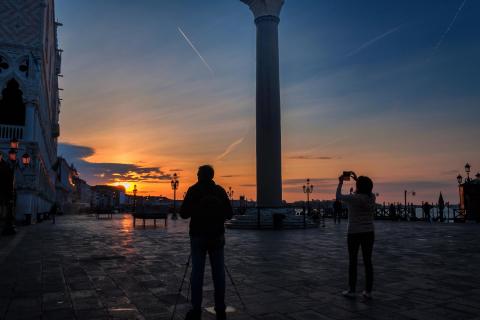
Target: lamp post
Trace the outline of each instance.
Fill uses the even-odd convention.
[[[19,145],[19,141],[16,139],[12,139],[10,142],[10,149],[8,153],[8,161],[4,161],[0,157],[0,160],[5,167],[8,167],[8,173],[10,177],[11,181],[8,203],[8,206],[6,220],[4,228],[2,232],[3,235],[13,235],[16,233],[15,224],[15,219],[14,212],[16,195],[15,192],[15,171],[18,167],[21,171],[30,166],[31,159],[30,155],[26,153],[22,156],[21,161],[22,167],[20,164],[19,160],[17,156]]]
[[[405,219],[407,219],[407,211],[408,213],[407,206],[408,206],[407,203],[407,195],[410,194],[415,197],[416,193],[415,191],[410,191],[404,190],[404,201],[405,215]]]
[[[232,187],[229,187],[227,193],[227,194],[230,199],[232,208],[233,208],[233,201],[234,189],[233,191]]]
[[[310,212],[310,194],[313,193],[313,185],[310,184],[310,179],[307,179],[306,181],[306,185],[303,185],[303,191],[307,196],[307,208],[309,214]],[[306,227],[306,211],[304,211],[304,227]]]
[[[471,180],[470,176],[469,176],[471,169],[471,167],[469,163],[466,163],[465,167],[465,171],[467,174],[466,182],[470,182]]]
[[[137,187],[138,186],[134,185],[133,192],[133,211],[135,214],[136,210],[136,197],[137,193],[138,189],[137,191]]]
[[[178,176],[177,173],[174,173],[171,182],[171,186],[174,193],[173,208],[174,206],[173,210],[172,219],[176,220],[177,219],[176,210],[176,192],[178,188],[179,184]]]

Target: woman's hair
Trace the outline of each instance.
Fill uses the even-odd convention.
[[[362,194],[371,195],[372,193],[373,188],[373,184],[372,180],[368,177],[365,176],[361,176],[357,178],[356,187],[356,193],[358,194]]]

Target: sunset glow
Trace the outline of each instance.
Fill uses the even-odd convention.
[[[447,1],[433,14],[429,3],[371,1],[328,4],[320,1],[286,1],[280,26],[280,53],[284,200],[304,199],[302,186],[308,177],[314,186],[312,197],[316,199],[332,199],[339,174],[345,169],[373,177],[380,201],[403,201],[403,190],[416,190],[415,202],[437,200],[440,192],[451,202],[459,201],[455,176],[463,171],[464,164],[469,160],[475,173],[480,170],[480,152],[474,146],[480,133],[478,125],[480,96],[479,42],[470,40],[480,38],[477,18],[473,13],[477,3],[469,1],[446,35],[442,36],[458,7],[458,1]],[[140,194],[174,197],[169,182],[175,171],[180,179],[178,194],[182,195],[195,180],[198,165],[208,163],[216,167],[216,182],[250,199],[255,197],[255,27],[251,22],[251,14],[240,1],[208,1],[207,10],[193,13],[186,9],[196,1],[146,1],[141,7],[131,2],[101,1],[58,1],[57,15],[66,22],[60,34],[63,53],[62,131],[60,151],[79,168],[80,175],[91,184],[124,184],[129,194],[136,183]]]

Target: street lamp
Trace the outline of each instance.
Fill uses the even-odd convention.
[[[480,180],[480,172],[479,172],[475,175],[476,179]]]
[[[178,188],[179,184],[178,177],[177,173],[174,173],[171,182],[171,186],[174,193],[174,197],[173,206],[174,206],[173,210],[172,219],[177,219],[176,210],[176,191]]]
[[[467,173],[467,177],[466,181],[470,182],[469,181],[471,180],[469,176],[471,169],[471,167],[469,163],[466,163],[465,168],[465,172]]]
[[[25,153],[22,157],[21,161],[22,165],[18,162],[17,156],[19,145],[19,141],[16,139],[12,139],[10,142],[10,149],[8,153],[8,161],[3,161],[2,157],[0,157],[0,163],[8,168],[7,170],[11,180],[11,187],[10,198],[8,202],[8,208],[5,225],[2,234],[5,235],[12,235],[16,233],[15,224],[14,207],[15,209],[15,183],[16,185],[15,176],[15,171],[17,168],[21,171],[30,166],[31,158],[29,154]]]
[[[463,180],[463,177],[459,174],[457,177],[457,181],[459,185],[461,185]]]
[[[310,184],[310,179],[307,179],[306,181],[306,185],[303,185],[303,191],[307,196],[307,208],[309,214],[310,212],[310,194],[313,193],[313,185]],[[304,210],[304,228],[306,225],[306,213]]]
[[[405,212],[404,210],[405,216],[406,219],[407,217],[407,195],[409,194],[413,196],[417,195],[415,191],[410,191],[404,190],[404,206]]]
[[[136,197],[137,193],[138,189],[137,191],[137,187],[138,186],[134,185],[133,192],[133,211],[135,214],[136,210]]]
[[[227,193],[228,197],[230,198],[232,207],[233,207],[233,199],[234,191],[231,186],[230,188],[229,186]]]

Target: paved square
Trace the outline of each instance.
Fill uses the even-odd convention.
[[[227,304],[237,309],[228,319],[480,319],[480,225],[462,224],[437,224],[398,222],[377,222],[374,255],[375,278],[374,301],[348,300],[338,294],[347,287],[346,222],[336,226],[328,219],[325,228],[283,231],[252,231],[227,230],[226,262],[248,310],[243,310],[230,282],[227,278]],[[133,228],[130,215],[114,215],[113,220],[96,220],[94,216],[60,216],[54,226],[49,221],[23,228],[15,238],[0,238],[0,319],[169,319],[189,252],[188,225],[186,221],[169,221],[168,228]],[[211,307],[213,298],[211,278],[207,267],[204,304]],[[185,285],[176,318],[181,320],[189,306],[186,297],[189,285]],[[358,288],[363,286],[363,267],[360,259]],[[204,319],[215,319],[205,312]]]

